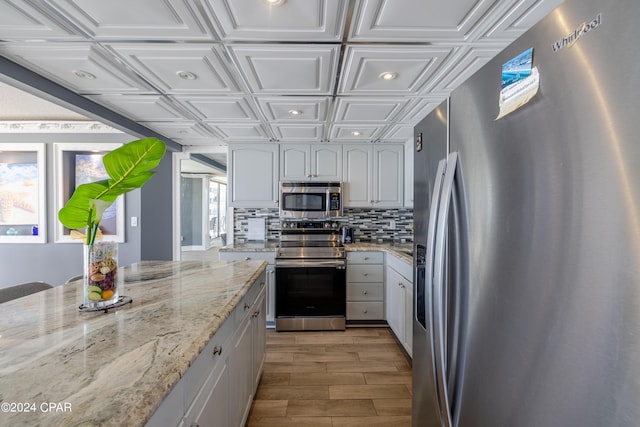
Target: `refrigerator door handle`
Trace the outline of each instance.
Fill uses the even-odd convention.
[[[435,388],[434,393],[435,399],[434,404],[438,414],[442,414],[443,409],[441,404],[441,400],[438,394],[437,379],[435,359],[434,333],[433,300],[433,269],[437,219],[442,190],[442,184],[444,179],[446,163],[446,159],[442,159],[438,164],[433,189],[431,200],[426,240],[426,247],[423,253],[424,257],[420,257],[420,251],[417,251],[418,258],[416,262],[417,269],[424,269],[424,299],[418,298],[419,292],[415,290],[414,303],[414,314],[415,320],[423,326],[426,332],[424,336],[428,342],[426,346],[429,350],[427,365]],[[415,277],[419,278],[420,274]]]
[[[439,201],[434,249],[433,276],[433,293],[434,351],[435,357],[437,394],[440,400],[443,426],[452,427],[451,408],[449,400],[446,370],[446,325],[447,313],[445,313],[445,264],[448,214],[452,196],[455,174],[457,168],[458,154],[454,152],[447,157],[446,170],[442,187],[441,201]]]

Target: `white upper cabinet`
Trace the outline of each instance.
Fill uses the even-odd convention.
[[[405,197],[404,190],[406,177],[404,176],[405,152],[404,143],[352,144],[336,145],[322,144],[230,144],[229,151],[229,177],[228,194],[229,206],[247,208],[278,208],[278,188],[279,180],[295,181],[343,181],[343,206],[363,208],[399,208],[405,206]]]
[[[306,180],[329,181],[342,181],[342,145],[306,144],[284,144],[280,146],[280,180]]]
[[[344,207],[363,207],[386,208],[402,207],[404,203],[404,146],[400,144],[381,144],[372,145],[358,144],[343,144],[343,151]]]
[[[229,206],[249,208],[276,208],[278,204],[278,165],[279,149],[278,144],[232,144],[229,149],[229,171],[228,200]]]

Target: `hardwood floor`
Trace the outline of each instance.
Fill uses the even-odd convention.
[[[369,427],[382,426],[404,427],[411,426],[411,369],[410,362],[397,343],[388,328],[351,328],[344,331],[322,332],[283,332],[267,331],[267,352],[264,370],[247,423],[248,427],[267,426],[271,427],[292,426],[331,426],[338,427],[365,426]]]

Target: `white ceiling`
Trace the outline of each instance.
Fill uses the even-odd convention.
[[[114,111],[182,145],[206,148],[236,142],[334,142],[405,141],[413,136],[413,126],[446,97],[449,92],[562,1],[558,0],[311,0],[285,0],[281,6],[269,6],[265,0],[5,0],[0,3],[0,55],[68,89]],[[395,79],[386,81],[378,77],[385,72],[398,73]]]
[[[71,111],[65,108],[21,90],[6,84],[0,82],[0,120],[7,121],[28,121],[35,120],[52,121],[56,120],[63,121],[85,121],[89,119],[84,116]]]

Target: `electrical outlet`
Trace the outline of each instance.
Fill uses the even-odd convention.
[[[136,216],[132,216],[130,219],[131,228],[132,227],[137,227],[138,225],[138,218]]]

